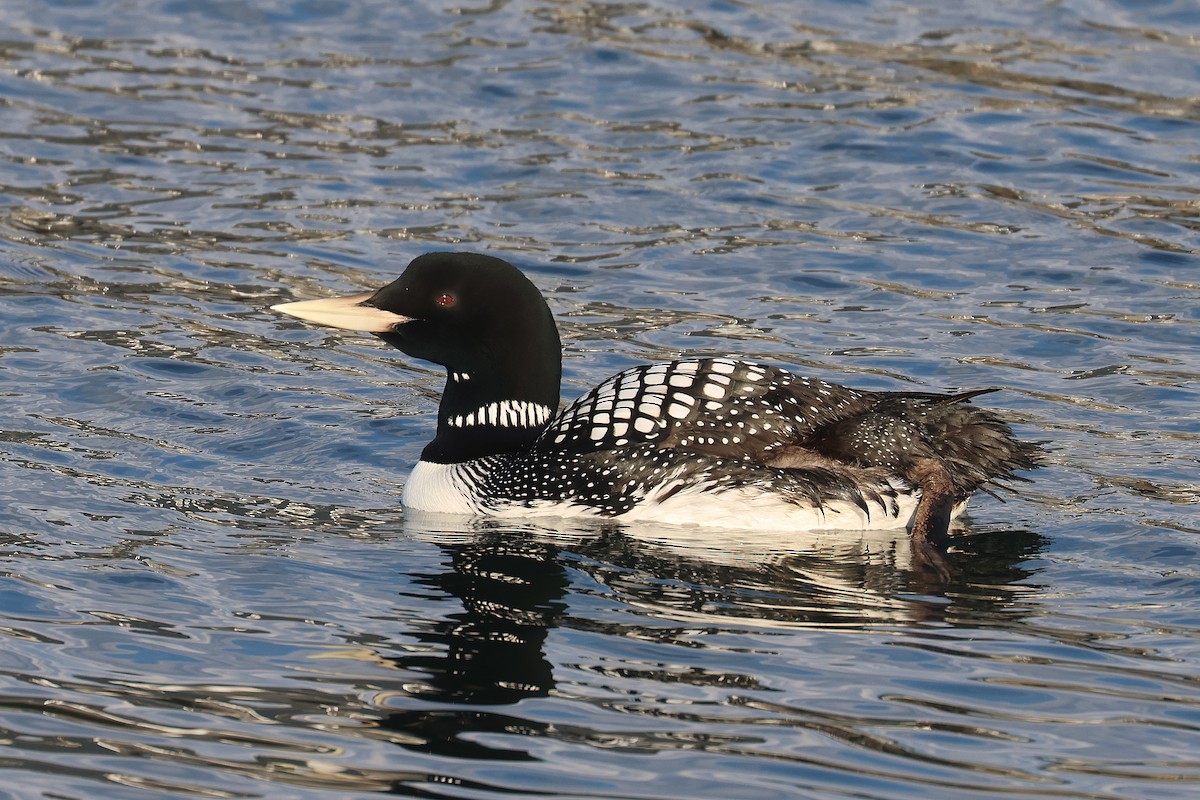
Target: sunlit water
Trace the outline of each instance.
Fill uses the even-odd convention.
[[[1200,13],[1191,2],[837,3],[466,3],[11,0],[0,7],[0,550],[0,796],[7,798],[351,797],[383,792],[425,798],[1194,798],[1200,791],[1200,434],[1196,382],[1200,369]],[[1050,461],[1018,498],[977,500],[951,555],[955,576],[943,586],[912,567],[904,536],[797,532],[793,537],[595,525],[525,527],[403,514],[398,489],[431,431],[442,376],[364,337],[313,328],[265,311],[271,303],[376,288],[422,251],[449,247],[499,253],[523,265],[548,296],[565,334],[567,398],[628,365],[685,354],[739,354],[863,388],[1005,387],[991,398],[1025,437],[1050,441]]]

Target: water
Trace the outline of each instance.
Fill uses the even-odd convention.
[[[364,797],[379,793],[431,798],[1190,798],[1200,791],[1198,379],[1200,14],[1190,2],[794,3],[374,2],[10,1],[0,11],[0,453],[0,761],[2,798]],[[1026,436],[1051,442],[1050,461],[1020,498],[978,500],[951,556],[955,577],[943,586],[912,570],[903,536],[706,536],[703,531],[642,527],[473,523],[401,513],[397,487],[430,434],[441,377],[362,336],[304,326],[264,310],[272,303],[376,288],[419,252],[449,247],[494,252],[522,264],[547,294],[564,332],[567,398],[628,365],[685,354],[740,354],[864,388],[1005,387],[990,399]]]

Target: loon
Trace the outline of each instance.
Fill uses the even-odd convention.
[[[586,516],[780,530],[909,528],[915,546],[937,564],[951,521],[977,489],[990,493],[1039,465],[1040,445],[1018,440],[1000,416],[969,403],[993,387],[951,394],[860,390],[797,375],[772,366],[729,358],[690,358],[622,370],[560,410],[561,345],[556,325],[543,295],[521,271],[502,259],[482,254],[435,252],[416,257],[398,279],[374,292],[345,297],[284,303],[271,309],[313,323],[371,333],[414,358],[439,364],[447,370],[434,439],[425,447],[403,490],[402,502],[409,509],[489,516]]]

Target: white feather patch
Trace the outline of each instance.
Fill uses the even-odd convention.
[[[536,427],[548,421],[552,415],[551,409],[543,405],[527,401],[514,401],[506,400],[489,404],[469,414],[455,416],[448,419],[448,424],[454,427],[469,427],[476,424],[489,424],[500,427]]]

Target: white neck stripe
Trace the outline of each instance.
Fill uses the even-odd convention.
[[[469,414],[450,417],[447,421],[450,426],[459,428],[487,424],[502,427],[535,427],[543,424],[550,419],[552,412],[550,408],[530,401],[511,401],[507,400],[489,404]]]

